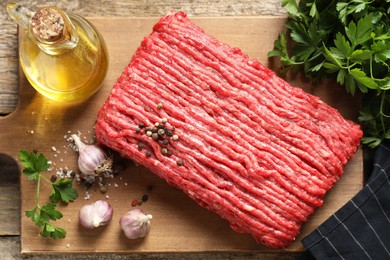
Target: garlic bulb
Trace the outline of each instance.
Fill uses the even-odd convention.
[[[107,202],[103,200],[98,200],[93,203],[82,207],[79,212],[79,222],[82,226],[86,228],[91,229],[108,224],[108,222],[112,219],[113,213],[113,209],[111,205]]]
[[[149,232],[150,228],[150,220],[152,219],[152,215],[149,214],[147,215],[144,214],[141,209],[137,208],[131,210],[121,217],[119,222],[122,230],[124,231],[126,237],[130,239],[134,239],[138,238],[143,237]]]
[[[78,167],[82,174],[84,174],[84,177],[92,175],[98,175],[102,173],[112,172],[112,166],[113,164],[112,157],[107,156],[105,152],[97,145],[88,145],[83,143],[77,135],[73,134],[72,137],[79,150]]]

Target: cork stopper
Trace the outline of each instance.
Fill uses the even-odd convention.
[[[53,42],[57,40],[62,37],[64,28],[64,20],[61,14],[56,10],[52,8],[44,8],[37,11],[34,15],[31,20],[31,24],[30,25],[33,33],[39,38],[45,41]]]

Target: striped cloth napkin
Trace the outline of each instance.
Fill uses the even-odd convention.
[[[385,142],[377,149],[375,153],[373,170],[365,186],[347,203],[309,235],[302,240],[303,245],[307,251],[300,259],[342,259],[390,259],[390,152],[390,142]]]

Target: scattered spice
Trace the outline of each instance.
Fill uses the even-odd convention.
[[[145,194],[143,195],[141,200],[143,201],[141,202],[147,202],[149,197],[147,196],[149,195]]]
[[[138,198],[132,200],[131,204],[133,207],[142,205],[143,203],[148,201],[149,197],[147,194],[144,194],[140,199],[136,199]]]
[[[141,131],[141,129],[137,127],[136,130],[135,128],[136,133],[140,133]]]
[[[157,133],[158,133],[159,136],[163,136],[165,133],[164,129],[159,129]]]
[[[178,166],[182,166],[183,164],[184,163],[180,160],[178,160],[177,163]]]
[[[142,123],[139,123],[138,127],[142,129],[143,128],[146,126]]]
[[[163,104],[162,103],[158,103],[157,106],[158,109],[162,109],[163,108]]]
[[[52,175],[50,179],[50,180],[52,183],[56,181],[57,180],[57,176],[56,175]]]
[[[156,141],[159,139],[159,134],[157,133],[153,133],[152,135],[152,139]]]
[[[139,205],[139,203],[138,199],[134,199],[131,204],[134,208],[136,206]]]
[[[145,146],[143,143],[138,143],[138,149],[142,150]]]
[[[175,135],[172,136],[172,140],[176,141],[177,140],[179,139],[179,136],[175,134]]]
[[[147,157],[150,157],[152,155],[151,151],[147,151],[146,154]]]

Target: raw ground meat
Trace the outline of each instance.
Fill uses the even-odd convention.
[[[318,98],[291,86],[257,61],[252,60],[238,49],[219,42],[188,19],[185,13],[179,12],[163,18],[155,25],[151,34],[143,40],[129,64],[116,82],[108,99],[99,112],[95,131],[98,142],[143,165],[172,185],[182,190],[202,206],[218,214],[229,222],[234,231],[249,233],[258,241],[270,247],[287,247],[299,233],[301,226],[318,206],[322,205],[324,195],[342,175],[343,167],[356,152],[362,133],[358,125],[343,118],[338,111],[327,105]]]

